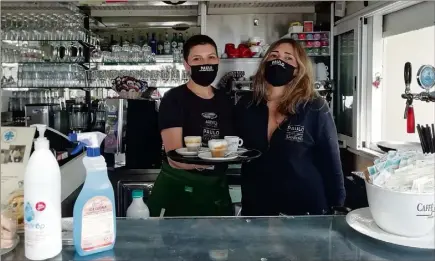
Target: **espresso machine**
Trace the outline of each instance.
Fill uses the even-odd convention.
[[[55,128],[55,115],[57,111],[60,111],[60,105],[58,104],[39,103],[37,104],[26,104],[25,107],[25,126],[29,126],[33,124],[43,124],[48,126],[52,128]]]

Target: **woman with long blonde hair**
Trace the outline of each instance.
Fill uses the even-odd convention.
[[[239,134],[247,148],[261,150],[262,156],[258,159],[242,165],[242,215],[248,216],[275,215],[304,215],[309,214],[316,215],[330,213],[331,207],[342,206],[345,198],[345,193],[336,127],[332,116],[326,101],[318,95],[314,88],[313,76],[311,63],[303,47],[297,42],[291,39],[281,39],[271,45],[261,62],[254,78],[252,94],[242,97],[236,105],[236,127]]]

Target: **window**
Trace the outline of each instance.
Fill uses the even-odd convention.
[[[358,124],[357,120],[359,111],[358,104],[358,74],[360,61],[361,21],[358,17],[339,24],[334,27],[334,57],[333,72],[336,88],[334,95],[333,105],[335,121],[337,128],[339,141],[343,147],[357,148]]]
[[[417,85],[416,77],[418,69],[423,65],[435,65],[435,2],[428,2],[416,1],[410,2],[400,1],[398,2],[390,2],[368,14],[363,15],[364,23],[362,37],[362,46],[361,50],[362,62],[361,69],[358,75],[362,77],[360,87],[362,98],[360,113],[357,118],[361,131],[360,148],[377,149],[375,143],[379,141],[419,141],[417,132],[411,134],[406,132],[406,118],[404,120],[405,100],[400,97],[405,90],[404,77],[404,64],[409,61],[412,65],[412,72],[411,93],[419,93],[425,91]],[[413,101],[416,124],[429,124],[434,123],[435,115],[435,104],[418,101]],[[375,87],[373,83],[377,76],[381,77],[380,87]]]

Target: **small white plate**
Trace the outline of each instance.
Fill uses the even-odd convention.
[[[219,157],[221,158],[212,157],[211,152],[202,152],[198,154],[198,156],[200,159],[212,161],[226,161],[235,159],[239,156],[237,155],[233,155],[226,157]]]
[[[414,238],[400,236],[389,233],[379,228],[373,219],[369,207],[354,210],[347,214],[346,219],[347,223],[354,229],[359,232],[367,236],[386,242],[398,245],[417,248],[426,249],[435,249],[434,238],[434,232],[431,232],[427,235],[422,237]]]
[[[188,151],[187,148],[178,148],[180,149],[176,149],[176,152],[181,155],[184,156],[194,156],[198,155],[198,152],[196,151]]]

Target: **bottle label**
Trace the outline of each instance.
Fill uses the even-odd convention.
[[[173,41],[171,45],[172,45],[172,48],[177,48],[178,45],[176,41]]]
[[[60,240],[59,237],[61,237],[61,223],[60,204],[57,211],[53,208],[54,204],[50,203],[46,200],[38,201],[29,201],[25,202],[24,207],[25,242],[26,247],[31,248],[38,248],[43,247],[49,242]]]
[[[171,46],[169,42],[165,42],[164,45],[164,50],[165,54],[170,54],[170,52]]]
[[[81,246],[84,251],[91,251],[109,246],[114,243],[114,228],[113,205],[109,198],[102,196],[95,196],[86,202],[83,208],[82,217]]]

